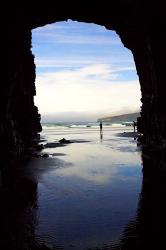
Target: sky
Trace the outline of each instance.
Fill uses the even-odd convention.
[[[35,103],[38,107],[41,114],[43,122],[53,121],[57,122],[66,121],[94,121],[99,118],[107,116],[136,112],[140,110],[141,105],[140,100],[141,96],[139,83],[132,54],[131,51],[124,47],[118,35],[113,31],[108,30],[103,26],[84,23],[68,20],[68,21],[51,24],[32,30],[32,51],[35,56],[36,72],[36,88],[37,94],[35,98]]]

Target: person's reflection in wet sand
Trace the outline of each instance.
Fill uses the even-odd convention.
[[[100,140],[102,143],[103,139],[103,133],[104,132],[100,131]]]
[[[102,122],[101,120],[99,125],[100,127],[100,140],[102,143],[103,137],[103,127]]]

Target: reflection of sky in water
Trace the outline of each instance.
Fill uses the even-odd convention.
[[[119,176],[119,170],[124,167],[125,169],[125,176],[127,176],[128,171],[131,172],[131,166],[127,170],[126,165],[132,165],[133,169],[136,169],[136,164],[138,164],[138,152],[133,153],[127,152],[123,153],[115,150],[111,150],[107,147],[103,148],[103,145],[95,145],[88,143],[90,144],[83,144],[79,145],[73,144],[68,146],[67,155],[63,159],[67,161],[72,161],[73,166],[56,170],[55,173],[56,175],[72,177],[76,177],[97,183],[106,183]],[[60,151],[65,153],[65,147]],[[80,152],[81,149],[81,154]]]
[[[63,160],[63,166],[44,173],[39,183],[39,211],[40,215],[39,219],[38,232],[43,235],[47,235],[50,242],[56,243],[64,246],[64,249],[85,249],[88,247],[100,247],[105,244],[108,245],[112,242],[116,243],[119,239],[126,225],[135,217],[137,208],[138,198],[141,187],[141,161],[139,153],[136,150],[136,145],[130,138],[121,138],[115,137],[113,132],[109,132],[104,135],[105,137],[101,144],[99,140],[98,134],[78,136],[73,135],[74,139],[83,138],[87,140],[91,137],[91,142],[87,143],[76,143],[70,144],[65,147],[46,149],[44,150],[50,153],[59,153],[58,159]],[[120,150],[126,147],[128,150]]]

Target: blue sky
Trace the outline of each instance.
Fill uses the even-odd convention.
[[[138,111],[141,105],[140,100],[141,96],[139,83],[132,54],[129,50],[125,48],[117,34],[113,31],[106,30],[105,27],[93,24],[81,23],[70,20],[66,22],[60,22],[35,29],[32,33],[32,51],[35,56],[36,70],[37,75],[36,80],[37,95],[35,98],[35,103],[39,108],[39,112],[45,117],[53,117],[57,120],[70,119],[70,117],[77,119],[95,119],[102,116],[112,115]]]

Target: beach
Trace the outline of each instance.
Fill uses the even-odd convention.
[[[48,157],[32,158],[28,163],[26,169],[26,176],[34,179],[37,184],[37,201],[35,235],[37,241],[41,244],[47,244],[51,247],[57,249],[75,249],[79,250],[88,249],[103,249],[104,246],[110,248],[118,245],[128,224],[136,218],[138,201],[141,190],[142,175],[141,154],[137,142],[134,138],[132,128],[123,126],[105,126],[101,134],[97,126],[88,127],[84,126],[75,126],[69,127],[48,125],[50,126],[43,126],[43,130],[41,134],[41,143],[45,148],[39,153]],[[69,141],[65,143],[58,142],[64,138]]]

